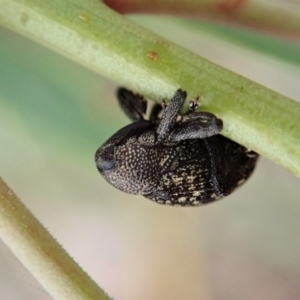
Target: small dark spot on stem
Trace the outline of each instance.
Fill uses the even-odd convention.
[[[146,58],[150,58],[149,59],[154,61],[158,60],[159,56],[159,55],[158,53],[154,51],[149,51],[151,52],[148,52],[146,56],[148,57]]]

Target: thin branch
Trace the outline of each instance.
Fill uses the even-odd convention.
[[[107,295],[73,260],[41,224],[27,209],[20,201],[11,189],[0,179],[0,238],[8,245],[11,250],[26,267],[37,279],[54,299],[65,300],[107,300],[111,299]]]
[[[187,16],[195,18],[201,18],[213,20],[219,22],[230,23],[247,27],[295,39],[300,40],[300,3],[293,4],[284,2],[280,3],[272,1],[242,0],[170,0],[166,1],[140,0],[104,0],[105,3],[115,10],[121,13],[140,13],[171,14],[181,16]]]
[[[105,75],[153,99],[160,101],[164,98],[170,98],[176,89],[180,87],[189,92],[189,99],[201,95],[202,109],[210,111],[218,115],[224,121],[224,129],[222,134],[256,151],[288,169],[300,178],[300,149],[299,145],[300,137],[300,105],[296,102],[212,63],[201,57],[141,27],[113,11],[97,0],[79,0],[59,1],[37,0],[0,0],[0,23],[7,27],[33,39],[96,71]]]

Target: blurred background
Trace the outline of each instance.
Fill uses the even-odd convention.
[[[255,173],[246,185],[224,200],[199,208],[177,208],[160,206],[142,197],[127,195],[107,184],[99,175],[94,164],[94,153],[101,144],[120,128],[129,123],[118,107],[114,95],[117,84],[55,53],[4,29],[0,29],[0,143],[1,147],[0,174],[26,205],[72,256],[113,299],[132,300],[138,299],[241,300],[280,299],[291,300],[300,299],[300,191],[299,180],[285,170],[264,158],[260,159]],[[167,17],[134,16],[129,18],[219,64],[296,100],[300,101],[300,47],[290,42],[246,30],[188,21]],[[0,299],[12,300],[51,299],[0,240]]]

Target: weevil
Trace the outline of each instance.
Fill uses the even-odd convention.
[[[95,157],[96,165],[100,173],[107,181],[118,189],[127,193],[141,195],[160,204],[183,206],[199,206],[223,198],[231,193],[248,179],[255,167],[258,158],[258,154],[225,137],[220,134],[224,123],[212,113],[202,111],[196,112],[198,105],[197,100],[190,101],[189,109],[184,115],[179,115],[188,94],[184,91],[178,88],[168,106],[164,100],[162,104],[154,104],[147,120],[145,119],[147,100],[142,96],[121,87],[117,91],[117,99],[123,111],[131,119],[132,123],[122,128],[104,143],[96,152]]]

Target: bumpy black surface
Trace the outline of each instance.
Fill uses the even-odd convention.
[[[144,120],[143,116],[146,111],[146,100],[141,96],[133,93],[121,87],[117,92],[117,97],[122,108],[127,115],[134,122],[120,130],[98,149],[95,155],[96,164],[99,171],[110,184],[127,193],[144,195],[145,197],[162,204],[186,206],[196,206],[217,200],[229,194],[248,179],[253,171],[257,161],[258,154],[218,134],[222,129],[222,121],[212,114],[205,112],[193,112],[197,107],[196,103],[192,101],[190,111],[178,120],[178,115],[187,93],[179,89],[163,111],[161,118],[157,118],[163,107],[155,105],[150,114],[150,121]]]

